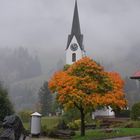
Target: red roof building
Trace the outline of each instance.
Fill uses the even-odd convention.
[[[136,71],[138,72],[135,72],[133,76],[129,77],[132,79],[140,79],[140,71]]]

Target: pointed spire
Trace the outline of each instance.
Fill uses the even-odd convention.
[[[79,17],[78,11],[77,0],[75,0],[75,6],[74,10],[73,21],[72,25],[71,34],[72,34],[76,35],[81,34],[80,26]]]
[[[71,42],[74,36],[75,36],[79,45],[82,51],[83,49],[84,51],[83,40],[83,34],[81,34],[80,26],[79,17],[78,11],[77,0],[75,0],[75,6],[74,10],[73,19],[71,33],[68,37],[68,40],[66,50],[68,49]]]

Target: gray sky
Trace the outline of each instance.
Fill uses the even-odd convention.
[[[14,47],[23,46],[38,51],[42,52],[47,55],[48,55],[48,59],[56,59],[62,55],[64,55],[64,51],[66,46],[68,33],[70,33],[74,8],[74,0],[0,0],[0,47],[6,47],[4,46]],[[84,42],[86,51],[89,56],[98,58],[111,60],[116,59],[121,59],[129,52],[131,47],[135,46],[140,44],[140,0],[78,0],[78,4],[81,27],[82,32],[84,35]],[[55,55],[51,55],[55,49]]]

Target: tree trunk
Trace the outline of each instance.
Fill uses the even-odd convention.
[[[85,136],[85,118],[84,109],[82,109],[84,108],[80,109],[81,117],[81,136]]]

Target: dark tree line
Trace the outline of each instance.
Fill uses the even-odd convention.
[[[2,85],[2,83],[0,83],[0,121],[2,121],[3,120],[5,116],[13,114],[14,112],[13,106],[9,98],[7,89],[3,87],[5,86]]]

